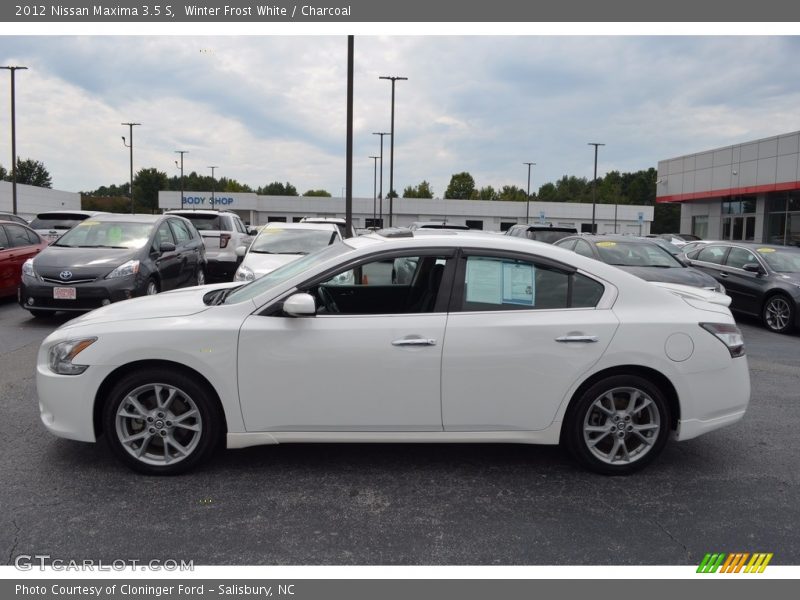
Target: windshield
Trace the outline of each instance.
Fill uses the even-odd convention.
[[[800,252],[796,251],[771,248],[756,248],[759,254],[774,271],[782,273],[800,273]]]
[[[340,243],[324,247],[321,251],[314,252],[280,267],[248,284],[238,288],[225,299],[225,304],[234,304],[252,299],[273,287],[277,286],[308,269],[311,269],[335,257],[351,250],[348,245]]]
[[[636,266],[670,268],[680,268],[684,266],[668,252],[654,243],[645,243],[606,241],[600,241],[595,244],[602,260],[609,264],[617,266]]]
[[[30,227],[34,229],[40,229],[69,230],[88,217],[81,215],[59,214],[51,214],[49,215],[39,215],[30,223]]]
[[[125,222],[103,222],[89,219],[82,222],[65,234],[53,245],[64,247],[98,247],[128,249],[139,249],[145,246],[148,242],[153,225],[152,223]]]
[[[249,252],[269,254],[294,254],[303,255],[316,251],[332,243],[336,238],[335,232],[328,230],[298,229],[265,228],[254,241]]]

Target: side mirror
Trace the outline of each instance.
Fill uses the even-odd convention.
[[[292,316],[312,316],[316,314],[316,303],[313,297],[307,293],[295,293],[284,301],[283,308],[284,312]]]
[[[176,248],[175,244],[170,242],[162,242],[159,247],[159,251],[162,253],[171,252],[175,252]]]
[[[761,265],[757,263],[747,263],[743,265],[743,270],[753,273],[760,274],[764,274],[765,272]]]
[[[247,247],[243,246],[239,246],[235,248],[235,253],[237,257],[244,257],[247,251]]]

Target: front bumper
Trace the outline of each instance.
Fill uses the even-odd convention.
[[[23,276],[18,297],[19,304],[24,308],[30,310],[53,311],[88,311],[107,304],[124,300],[144,294],[146,289],[146,280],[139,275],[109,279],[97,279],[91,282],[75,284],[71,286],[67,283],[58,285],[28,276]],[[57,287],[75,287],[77,297],[73,300],[55,299],[53,290]]]

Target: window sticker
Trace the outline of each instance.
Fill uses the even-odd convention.
[[[534,306],[534,270],[533,266],[529,264],[511,263],[503,263],[503,304],[516,304],[528,306]]]
[[[470,303],[492,304],[497,305],[510,304],[534,307],[535,287],[534,266],[529,264],[491,259],[470,258],[467,263],[466,284],[466,301]]]

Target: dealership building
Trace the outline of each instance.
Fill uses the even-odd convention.
[[[659,161],[656,194],[657,202],[681,202],[681,232],[689,232],[706,239],[736,240],[787,245],[800,245],[800,131]]]
[[[562,227],[573,227],[579,231],[591,231],[593,204],[552,202],[526,202],[435,199],[417,199],[395,198],[392,205],[392,225],[401,227],[410,225],[416,221],[444,221],[490,231],[505,231],[516,223],[533,222],[539,222]],[[235,211],[247,224],[259,225],[274,222],[298,222],[304,217],[345,217],[345,200],[339,197],[263,196],[252,193],[216,193],[213,198],[211,192],[184,192],[183,209],[207,209],[213,207]],[[638,235],[649,234],[655,208],[651,206],[597,204],[595,208],[595,221],[598,233],[624,233]],[[389,225],[389,200],[381,201],[371,198],[353,198],[352,208],[354,228]],[[181,192],[161,191],[159,195],[159,208],[166,210],[181,208]]]

